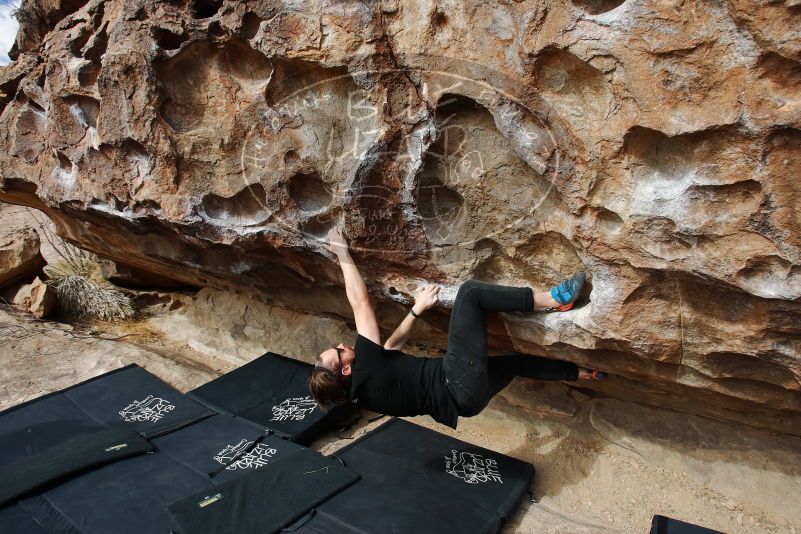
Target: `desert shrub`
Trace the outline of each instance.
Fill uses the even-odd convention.
[[[49,278],[47,283],[55,288],[59,309],[68,315],[76,317],[92,317],[103,320],[128,319],[135,314],[130,298],[116,289],[102,277],[98,258],[92,254],[62,241],[60,245],[62,254],[68,258],[46,267],[45,271]]]
[[[135,315],[130,298],[110,286],[107,282],[102,285],[92,278],[79,274],[65,274],[58,266],[45,270],[50,278],[47,283],[55,287],[59,309],[70,316],[79,317],[92,317],[104,320],[116,320],[127,319]]]
[[[35,217],[45,238],[53,247],[62,259],[54,264],[46,266],[44,270],[48,277],[47,284],[55,289],[59,310],[69,316],[77,318],[89,317],[104,320],[124,320],[133,317],[135,312],[130,298],[118,290],[103,277],[98,257],[92,253],[74,246],[55,235],[49,225]]]

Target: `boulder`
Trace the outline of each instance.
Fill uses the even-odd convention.
[[[491,348],[543,354],[611,372],[612,379],[588,386],[605,395],[801,434],[801,210],[801,157],[800,11],[789,2],[767,3],[756,11],[748,2],[579,0],[468,2],[469,10],[434,1],[274,2],[49,1],[45,14],[22,21],[18,66],[0,81],[0,200],[37,207],[53,218],[60,236],[117,263],[194,286],[239,292],[313,314],[350,320],[338,267],[322,245],[327,230],[342,221],[385,326],[399,317],[419,283],[441,283],[444,308],[429,314],[421,342],[440,349],[446,342],[449,308],[459,283],[471,278],[545,289],[577,269],[587,271],[590,282],[581,303],[569,313],[502,316],[491,321]]]
[[[12,301],[13,305],[19,308],[27,310],[30,306],[32,294],[33,284],[22,284],[16,291]],[[38,276],[35,280],[39,280]]]
[[[13,304],[19,308],[31,313],[36,317],[41,319],[46,317],[55,309],[56,303],[56,297],[55,290],[46,284],[37,276],[31,284],[25,284],[19,288],[13,300]]]
[[[56,306],[56,294],[54,289],[48,285],[44,283],[37,277],[33,284],[31,292],[31,298],[29,307],[29,311],[36,317],[41,319],[49,316]]]
[[[183,289],[188,287],[186,283],[179,282],[171,278],[159,275],[139,268],[126,265],[124,263],[101,259],[99,261],[102,275],[105,279],[114,284],[120,286],[134,288],[165,289]]]
[[[41,272],[46,263],[40,252],[40,241],[38,233],[31,227],[23,227],[9,234],[0,234],[0,287],[16,281],[28,281]]]

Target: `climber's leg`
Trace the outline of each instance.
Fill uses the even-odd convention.
[[[511,380],[516,376],[548,381],[574,381],[580,378],[580,368],[575,364],[571,362],[556,360],[520,353],[508,353],[502,355],[490,357],[488,361],[489,389],[488,394],[492,397],[506,387]]]
[[[606,378],[607,374],[601,371],[579,367],[571,362],[549,359],[541,357],[518,353],[509,353],[488,358],[488,371],[489,383],[488,394],[490,398],[504,389],[514,377],[518,376],[546,381],[569,381]]]
[[[465,283],[459,288],[450,321],[448,337],[448,349],[443,362],[447,385],[460,410],[460,415],[469,416],[474,415],[481,411],[488,400],[486,321],[485,312],[533,311],[535,305],[533,292],[530,288],[508,287],[471,280]]]

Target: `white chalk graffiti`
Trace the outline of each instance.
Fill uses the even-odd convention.
[[[288,421],[286,420],[298,421],[303,420],[305,417],[313,412],[317,405],[312,397],[307,396],[305,397],[295,397],[286,399],[279,404],[272,407],[273,416],[270,421]]]
[[[175,406],[166,400],[149,394],[145,399],[133,402],[118,413],[127,422],[156,422],[163,418],[169,412],[174,410]]]
[[[227,470],[248,469],[252,468],[257,469],[267,464],[272,457],[277,453],[277,449],[272,448],[260,442],[249,452],[243,455],[236,461],[226,467]],[[219,463],[225,465],[232,461],[251,446],[253,442],[243,438],[240,442],[235,445],[228,445],[213,458]]]
[[[503,483],[502,479],[498,466],[497,461],[490,458],[485,458],[481,455],[476,453],[462,452],[456,450],[452,450],[451,455],[445,457],[446,467],[446,472],[464,481],[469,484],[475,484],[491,482]]]

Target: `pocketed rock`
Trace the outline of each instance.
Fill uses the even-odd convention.
[[[801,181],[801,69],[801,10],[792,2],[612,0],[524,0],[512,2],[343,2],[45,0],[28,3],[11,64],[0,76],[0,200],[39,208],[55,221],[59,235],[108,259],[189,285],[236,292],[316,315],[350,320],[339,269],[321,243],[328,230],[342,220],[379,312],[386,325],[404,314],[418,283],[442,283],[445,307],[426,315],[425,344],[445,346],[450,302],[459,284],[470,278],[544,289],[578,269],[587,271],[590,282],[581,303],[569,313],[505,315],[490,322],[490,347],[566,359],[611,373],[612,379],[585,386],[609,396],[801,434]]]
[[[40,252],[40,240],[37,232],[30,227],[24,227],[5,235],[0,234],[0,287],[15,281],[28,281],[41,272],[46,263]]]

